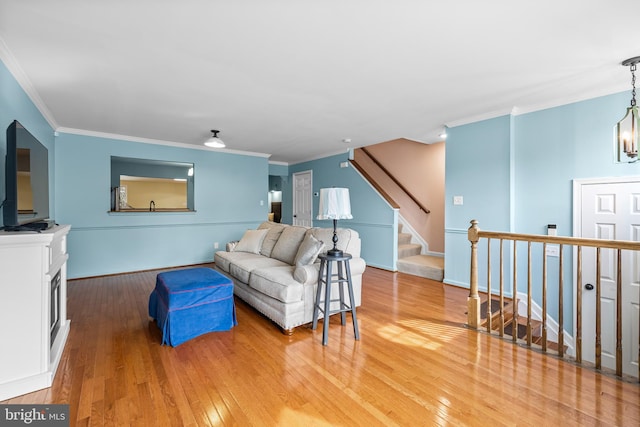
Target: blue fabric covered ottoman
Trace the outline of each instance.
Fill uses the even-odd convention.
[[[237,324],[233,292],[233,283],[231,279],[210,268],[192,268],[188,269],[159,273],[156,280],[156,286],[149,297],[149,315],[156,320],[163,333],[162,344],[176,346],[188,340],[212,331],[227,331]]]

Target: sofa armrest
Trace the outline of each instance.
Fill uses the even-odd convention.
[[[350,260],[349,266],[350,264],[351,275],[354,276],[363,274],[366,268],[366,263],[364,259],[359,257],[355,257]]]
[[[294,270],[293,276],[296,281],[303,284],[313,284],[317,283],[319,272],[319,263],[316,263],[307,265],[296,266]]]

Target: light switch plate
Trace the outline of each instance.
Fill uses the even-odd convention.
[[[547,245],[546,248],[546,255],[552,257],[559,257],[559,246],[557,245]]]

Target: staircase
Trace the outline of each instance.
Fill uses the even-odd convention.
[[[444,258],[421,254],[422,248],[421,244],[411,243],[412,237],[411,233],[402,233],[402,224],[399,224],[398,241],[398,259],[396,267],[401,272],[442,282],[444,277]]]
[[[520,340],[527,340],[527,318],[519,315],[516,322],[514,322],[513,313],[513,301],[505,299],[503,311],[504,321],[504,327],[503,332],[505,337],[513,337],[514,328],[516,332],[516,337]],[[543,344],[542,332],[542,321],[531,319],[531,342],[533,345],[540,346]],[[500,304],[498,299],[491,298],[491,329],[499,333],[500,327],[500,315],[499,308]],[[486,329],[487,319],[487,303],[485,300],[481,305],[481,327]],[[547,345],[550,350],[558,351],[558,343],[548,340]],[[568,348],[565,344],[564,350],[565,352]]]

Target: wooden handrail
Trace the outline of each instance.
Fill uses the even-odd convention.
[[[485,231],[478,229],[478,237],[522,241],[526,241],[542,243],[559,244],[566,244],[575,246],[596,247],[611,249],[640,250],[640,242],[633,241],[613,240],[556,236],[525,234],[501,232]]]
[[[617,376],[623,377],[622,340],[622,249],[640,253],[640,242],[528,234],[486,231],[479,230],[477,220],[472,220],[468,232],[468,239],[471,243],[470,288],[468,303],[467,323],[471,328],[480,329],[481,325],[480,320],[481,303],[478,293],[478,245],[481,238],[487,238],[487,317],[485,325],[489,333],[503,335],[504,326],[503,305],[504,292],[503,279],[503,240],[513,241],[513,298],[516,302],[518,292],[516,268],[518,264],[516,254],[516,242],[527,242],[527,283],[526,346],[531,347],[533,342],[532,299],[533,292],[532,267],[532,243],[542,243],[543,256],[542,263],[541,292],[542,296],[541,335],[537,337],[543,353],[547,353],[547,317],[548,313],[547,264],[547,249],[549,244],[559,245],[559,262],[557,287],[558,305],[558,330],[557,355],[564,359],[564,312],[563,301],[564,245],[570,245],[576,248],[576,306],[575,363],[583,364],[582,339],[583,316],[582,309],[582,247],[596,248],[595,259],[596,274],[595,281],[595,324],[594,361],[596,370],[602,369],[603,342],[602,337],[603,330],[601,317],[603,312],[601,305],[602,290],[601,277],[602,249],[614,249],[617,255],[616,278],[615,331],[615,371]],[[491,239],[500,241],[500,300],[499,317],[490,312],[492,294],[491,279]],[[513,303],[512,336],[514,343],[519,342],[516,331],[519,317],[517,309],[518,302]],[[491,323],[492,317],[499,320],[498,331]],[[640,381],[640,366],[637,377]]]
[[[403,192],[407,194],[412,201],[423,211],[428,214],[431,211],[425,207],[412,193],[397,180],[398,179],[380,163],[365,147],[361,147],[362,152],[366,155],[387,175]]]
[[[363,167],[358,164],[355,160],[350,160],[350,162],[365,178],[380,194],[390,205],[393,209],[400,209],[399,205],[395,201],[364,169]]]

